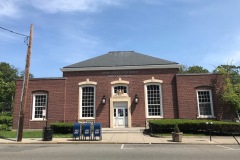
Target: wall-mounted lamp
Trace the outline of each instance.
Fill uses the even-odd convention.
[[[138,99],[137,93],[134,98],[135,105],[136,104],[139,102],[139,97]]]
[[[106,97],[104,95],[102,99],[102,104],[105,104],[106,102]]]

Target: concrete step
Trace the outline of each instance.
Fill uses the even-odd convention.
[[[102,128],[102,132],[105,133],[140,133],[144,132],[145,128],[146,127],[135,127],[131,128]]]

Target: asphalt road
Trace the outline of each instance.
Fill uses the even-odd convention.
[[[202,159],[209,160],[240,160],[240,146],[236,145],[195,145],[173,144],[132,144],[2,144],[0,147],[0,160],[151,160],[198,160]]]

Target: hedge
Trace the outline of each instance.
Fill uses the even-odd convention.
[[[4,113],[0,113],[0,117],[3,116],[8,116],[12,117],[12,113],[10,112],[2,112]]]
[[[13,118],[9,116],[0,116],[0,124],[4,124],[8,126],[12,126],[13,120]]]
[[[0,124],[0,132],[2,130],[6,131],[10,129],[9,128],[6,124]]]
[[[73,123],[69,123],[59,122],[57,123],[51,123],[50,126],[54,133],[66,134],[74,132],[73,131]]]
[[[173,130],[175,125],[178,124],[178,126],[181,132],[188,133],[201,133],[208,134],[211,126],[212,132],[213,134],[220,135],[229,135],[233,134],[236,135],[240,135],[240,123],[232,122],[227,122],[212,120],[195,120],[177,119],[164,119],[160,120],[150,120],[149,123],[149,128],[151,133],[171,133]],[[208,124],[207,126],[206,122],[211,122],[213,123],[212,125]]]

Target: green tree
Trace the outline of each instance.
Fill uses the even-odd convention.
[[[24,74],[24,71],[19,72],[19,70],[13,66],[9,64],[4,62],[0,62],[0,112],[10,112],[12,111],[14,92],[15,94],[15,82],[17,78],[22,78]],[[30,77],[33,77],[32,73],[31,75],[30,73]]]
[[[238,113],[240,110],[240,66],[228,65],[219,65],[214,71],[222,74],[224,79],[224,87],[222,95],[223,100],[228,104],[234,108],[238,117],[239,121],[240,120],[239,113]]]
[[[5,62],[1,62],[0,65],[0,112],[11,112],[13,103],[13,97],[15,89],[15,81],[17,77],[18,79],[18,70],[14,67]]]
[[[184,65],[182,65],[179,72],[182,73],[209,73],[209,71],[201,66],[198,66],[196,65],[188,67]]]
[[[18,78],[24,78],[25,74],[25,71],[21,71]],[[34,78],[34,75],[30,73],[29,74],[29,78]]]
[[[14,68],[16,67],[10,65],[10,64],[4,62],[0,62],[0,72],[2,72],[2,76],[1,77],[3,78],[4,82],[9,82],[14,81],[19,77],[18,74],[19,74],[18,69]]]

